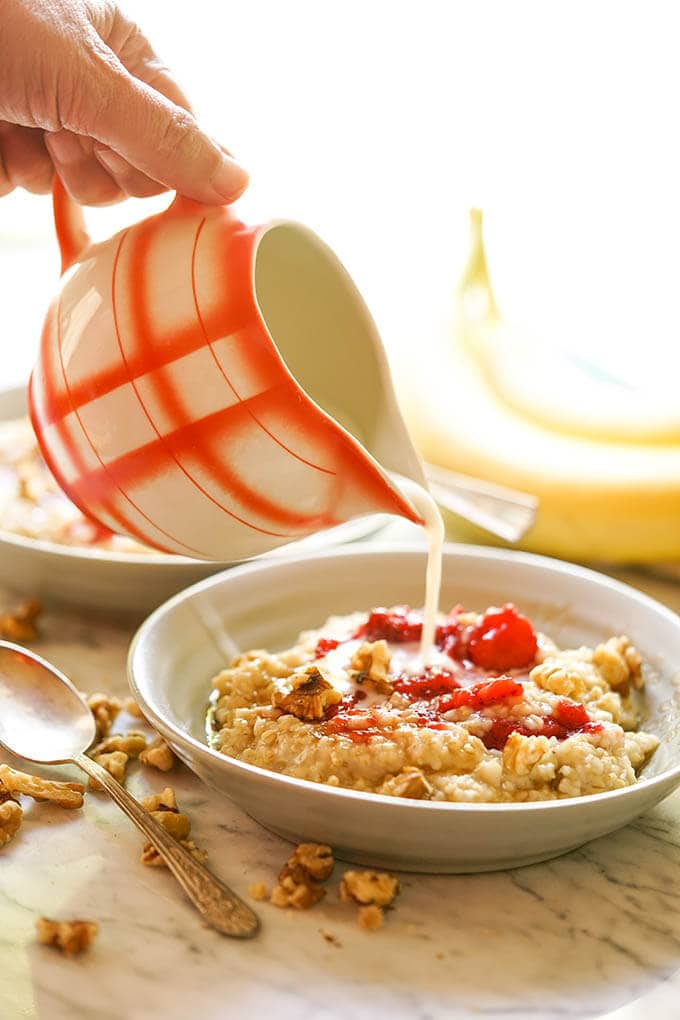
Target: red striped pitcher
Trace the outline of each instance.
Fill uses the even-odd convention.
[[[244,559],[364,514],[391,513],[419,522],[418,513],[395,484],[393,472],[424,484],[423,472],[398,409],[384,351],[375,326],[353,282],[331,250],[309,228],[287,221],[247,227],[229,207],[210,207],[179,197],[163,212],[126,229],[105,242],[93,244],[85,231],[82,212],[56,179],[53,193],[55,224],[62,257],[62,283],[46,317],[39,357],[29,388],[30,413],[43,455],[63,490],[82,511],[101,526],[169,552],[216,561]]]

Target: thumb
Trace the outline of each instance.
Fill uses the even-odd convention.
[[[219,204],[232,202],[244,191],[249,179],[246,171],[199,128],[193,116],[149,85],[132,75],[109,51],[106,59],[99,63],[97,88],[86,90],[79,114],[80,124],[68,128],[87,134],[112,150],[143,173],[169,188],[200,202]],[[100,151],[97,157],[106,159],[106,154]]]

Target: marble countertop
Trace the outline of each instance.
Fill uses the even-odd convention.
[[[680,1016],[680,791],[632,826],[554,861],[506,873],[441,877],[404,875],[401,898],[381,931],[367,934],[356,927],[353,911],[332,896],[309,912],[289,912],[258,903],[263,930],[256,940],[243,943],[221,937],[205,927],[167,872],[140,864],[141,835],[104,795],[88,795],[83,812],[68,812],[28,801],[20,834],[0,852],[0,1019],[5,1020],[187,1020],[191,1015],[206,1020],[271,1016],[277,1020],[453,1020],[483,1016],[495,1020],[514,1018],[674,1018]],[[209,851],[212,868],[245,897],[248,885],[259,879],[271,884],[290,848],[181,767],[168,776],[136,766],[130,772],[129,788],[139,796],[171,784],[193,823],[192,836]],[[48,611],[35,650],[53,661],[83,689],[126,693],[125,660],[132,624],[96,621],[74,612]],[[35,920],[40,915],[97,920],[102,930],[90,954],[71,960],[34,942]],[[680,611],[680,586],[635,573],[625,578]]]

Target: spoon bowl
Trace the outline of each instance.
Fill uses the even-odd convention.
[[[18,646],[0,641],[0,742],[16,755],[41,764],[57,764],[71,761],[86,750],[94,741],[96,730],[93,716],[87,704],[69,680],[46,661]]]

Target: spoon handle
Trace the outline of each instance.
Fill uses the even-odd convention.
[[[72,759],[81,769],[98,782],[152,843],[184,890],[191,901],[209,924],[223,934],[235,937],[251,937],[257,932],[259,925],[258,917],[236,894],[202,865],[179,843],[99,764],[82,753]]]

